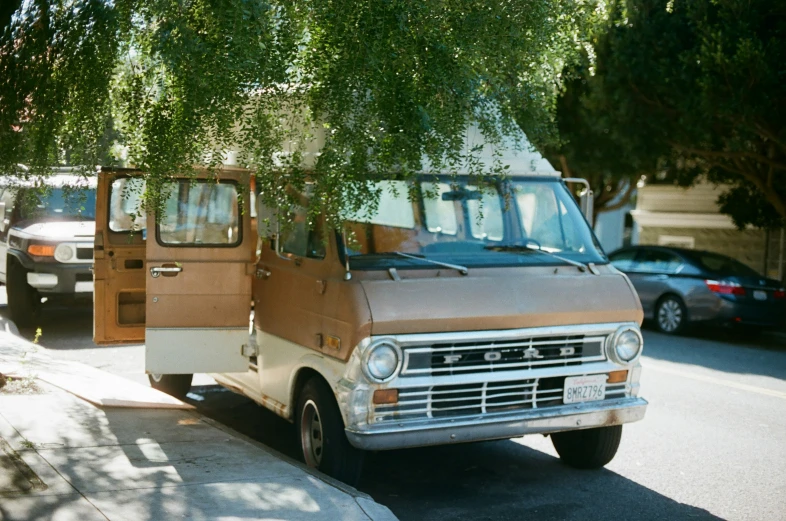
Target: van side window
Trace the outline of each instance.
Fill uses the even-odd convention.
[[[238,189],[235,183],[227,182],[218,183],[210,180],[198,180],[183,179],[166,184],[165,189],[168,196],[164,202],[163,214],[159,216],[157,230],[159,243],[170,246],[236,246],[241,243],[240,212],[238,198]]]
[[[114,180],[111,186],[108,225],[110,230],[117,233],[140,232],[145,236],[146,224],[146,216],[144,210],[141,206],[142,197],[146,184],[144,180],[139,178],[119,178]]]
[[[322,231],[321,223],[318,222],[309,227],[307,212],[305,208],[297,206],[290,216],[291,224],[287,225],[281,232],[281,248],[282,252],[296,256],[318,259],[324,259],[326,254],[325,250],[324,235]]]

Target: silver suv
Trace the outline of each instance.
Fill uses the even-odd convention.
[[[62,169],[43,180],[43,187],[24,181],[11,181],[0,189],[0,281],[6,285],[10,318],[20,327],[32,327],[44,301],[79,298],[91,301],[93,294],[93,243],[95,231],[95,202],[96,180],[67,173],[71,169]]]

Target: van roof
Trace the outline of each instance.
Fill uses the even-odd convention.
[[[7,188],[29,188],[36,187],[41,185],[53,188],[61,188],[67,186],[77,188],[96,188],[97,184],[97,177],[92,173],[88,175],[81,175],[76,167],[60,167],[52,169],[52,174],[47,176],[32,176],[26,179],[19,176],[0,176],[0,187]]]
[[[561,173],[554,168],[531,144],[524,132],[518,129],[510,136],[506,136],[500,146],[496,148],[486,142],[480,128],[472,124],[465,133],[464,140],[464,150],[468,152],[482,146],[480,155],[476,164],[481,169],[491,169],[497,160],[502,165],[508,165],[504,172],[510,176],[537,176],[560,177]],[[313,137],[301,151],[302,157],[301,167],[306,169],[313,168],[325,142],[325,127],[314,124],[309,129]],[[280,151],[276,160],[281,166],[285,163],[284,159],[292,154],[296,148],[296,143],[288,141],[281,143]],[[228,150],[225,155],[224,165],[235,166],[239,150]],[[449,172],[460,175],[470,175],[470,170],[464,165],[456,171]],[[448,173],[446,172],[434,172],[430,167],[430,163],[425,157],[423,161],[425,173]]]

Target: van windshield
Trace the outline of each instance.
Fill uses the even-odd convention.
[[[381,195],[377,209],[365,208],[355,215],[347,216],[344,234],[351,269],[435,268],[428,260],[470,267],[485,267],[531,265],[561,265],[566,263],[564,259],[582,263],[606,263],[602,251],[577,205],[565,186],[556,178],[511,178],[502,183],[481,188],[471,184],[465,179],[452,177],[438,178],[430,177],[415,184],[396,180],[377,181]]]

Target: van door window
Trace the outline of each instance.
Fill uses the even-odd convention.
[[[305,208],[297,206],[290,216],[291,222],[281,233],[281,249],[283,253],[289,254],[294,256],[321,259],[325,258],[325,250],[324,235],[322,232],[322,227],[319,222],[309,225],[307,212]]]
[[[111,186],[108,225],[110,230],[116,233],[141,232],[144,238],[146,229],[146,216],[141,203],[146,184],[144,180],[139,178],[118,178],[113,181]]]
[[[239,222],[240,212],[238,200],[238,190],[235,183],[228,182],[218,183],[208,180],[195,180],[184,179],[167,184],[164,188],[168,194],[164,204],[164,210],[157,226],[158,240],[162,245],[173,246],[222,246],[231,247],[238,246],[242,240]]]

